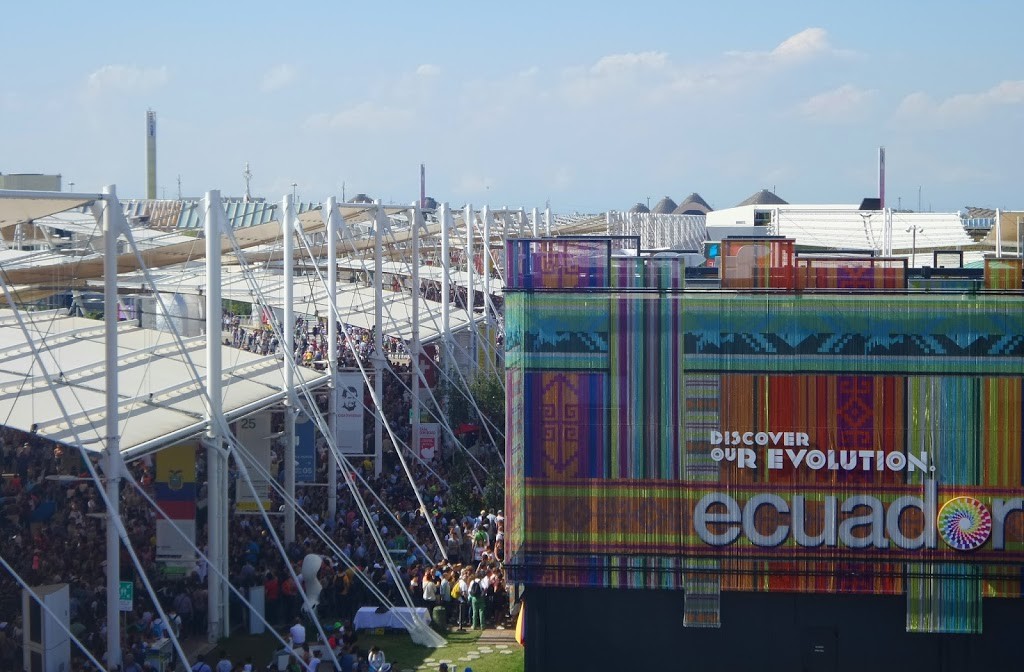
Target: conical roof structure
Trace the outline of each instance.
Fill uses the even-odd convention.
[[[767,189],[762,189],[738,204],[737,207],[752,205],[786,205],[789,203]]]
[[[647,206],[642,203],[638,202],[634,206],[630,208],[629,213],[636,213],[649,214],[650,210]]]
[[[693,192],[688,196],[673,210],[673,214],[678,214],[701,215],[712,211],[713,209],[697,192]]]
[[[666,196],[659,200],[651,210],[652,213],[657,214],[671,214],[676,209],[677,205],[670,197]]]

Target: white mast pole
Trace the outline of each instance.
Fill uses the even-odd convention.
[[[441,282],[441,301],[444,353],[445,361],[450,355],[451,346],[450,339],[450,243],[451,214],[448,203],[441,203],[439,207],[439,217],[441,225],[441,267],[442,271]]]
[[[996,258],[1002,258],[1002,236],[1001,215],[1001,211],[998,207],[995,211],[995,220],[994,225],[996,237],[995,246]]]
[[[332,196],[327,201],[325,214],[328,250],[327,255],[327,294],[328,306],[327,315],[328,325],[327,332],[328,364],[330,379],[328,426],[333,438],[337,438],[338,386],[337,382],[338,370],[338,333],[336,316],[337,312],[337,236],[339,220],[341,216],[337,209],[336,198]],[[333,523],[337,513],[337,475],[338,465],[333,451],[327,450],[328,517]]]
[[[375,224],[374,283],[375,299],[375,311],[374,356],[373,360],[375,373],[374,390],[378,404],[383,404],[383,374],[384,370],[383,331],[383,230],[387,220],[384,209],[379,200],[376,201]],[[383,468],[383,409],[382,405],[376,409],[374,431],[374,476],[379,476]]]
[[[284,342],[285,431],[286,435],[284,475],[288,500],[285,504],[285,542],[290,543],[295,541],[296,435],[295,427],[298,410],[294,393],[295,373],[295,327],[293,294],[294,264],[294,205],[292,195],[286,194],[282,201],[283,266],[283,307],[284,317],[282,327]]]
[[[208,558],[218,571],[208,571],[208,641],[214,641],[228,635],[226,592],[223,579],[217,573],[225,571],[228,551],[227,491],[226,486],[227,466],[218,419],[222,414],[222,357],[220,337],[222,325],[221,274],[221,219],[222,208],[219,190],[207,191],[205,202],[205,234],[207,282],[206,289],[206,358],[207,380],[206,389],[210,404],[207,417],[207,431],[204,442],[207,450],[207,520]]]
[[[120,542],[116,519],[119,515],[119,493],[121,477],[118,426],[118,365],[117,350],[118,346],[117,329],[117,240],[119,233],[113,208],[118,206],[115,186],[104,187],[103,231],[104,235],[104,290],[105,378],[106,390],[105,423],[106,442],[105,448],[106,484],[107,497],[113,510],[107,511],[106,530],[106,578],[107,664],[112,668],[121,664],[121,636],[119,602],[120,574]]]
[[[420,298],[419,272],[420,258],[420,227],[422,216],[419,206],[412,206],[409,213],[412,230],[411,301],[412,312],[411,319],[411,337],[409,343],[410,369],[411,375],[412,416],[411,420],[412,438],[411,449],[416,457],[420,457],[420,392],[419,369],[419,320]],[[423,514],[427,518],[427,513],[424,509]]]
[[[491,346],[492,342],[491,329],[490,290],[491,282],[491,257],[490,252],[491,232],[494,216],[489,207],[485,206],[482,211],[483,225],[482,267],[483,283],[483,307],[484,311],[483,334],[484,341],[482,348],[485,359],[492,360]],[[508,214],[506,209],[503,219],[503,230],[508,228]]]
[[[470,360],[470,370],[474,375],[477,367],[477,342],[475,328],[473,328],[475,291],[474,246],[473,226],[474,213],[471,203],[465,206],[466,242],[467,274],[467,292],[466,309],[469,328],[470,346],[468,350]]]

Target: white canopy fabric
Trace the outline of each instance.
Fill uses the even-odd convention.
[[[105,385],[104,328],[102,321],[68,317],[57,313],[21,313],[43,363],[38,362],[11,310],[0,311],[0,424],[36,433],[52,440],[97,451],[104,448]],[[192,381],[190,361],[205,382],[206,337],[185,339],[185,352],[181,352],[170,333],[137,328],[132,322],[121,322],[118,330],[120,449],[127,456],[144,453],[204,432],[206,424],[202,389]],[[284,396],[281,357],[263,357],[222,345],[223,371],[223,409],[228,420],[276,403]],[[327,375],[304,367],[296,367],[296,386],[312,388],[328,383]]]
[[[274,309],[283,309],[283,277],[280,273],[265,269],[253,270],[252,276],[262,296],[254,296],[249,282],[241,271],[225,268],[222,277],[222,295],[224,299],[257,304]],[[360,283],[339,282],[336,304],[342,323],[369,329],[375,326],[375,296],[373,288]],[[383,293],[383,334],[409,340],[412,334],[412,297],[409,291],[393,292],[389,287]],[[293,305],[296,315],[317,315],[325,317],[330,314],[326,290],[317,276],[295,277]],[[201,266],[185,269],[165,269],[152,272],[161,291],[197,294],[203,291],[207,283],[205,269]],[[440,303],[420,299],[420,343],[428,343],[439,338],[443,331]],[[449,323],[453,333],[463,330],[470,324],[467,312],[452,303]],[[143,283],[141,275],[119,276],[119,286],[137,286]],[[482,291],[482,285],[478,277],[475,285]],[[492,280],[494,287],[501,287],[497,280]]]
[[[68,194],[59,196],[50,192],[10,192],[6,190],[0,190],[0,230],[5,236],[8,229],[19,223],[26,222],[82,206],[95,200],[97,196],[88,194],[76,195]],[[4,198],[4,193],[20,195],[16,198]]]

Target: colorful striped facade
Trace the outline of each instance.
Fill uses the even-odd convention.
[[[1024,575],[1024,432],[1024,305],[1020,260],[992,260],[983,277],[908,277],[904,259],[801,258],[787,239],[724,240],[717,287],[687,288],[685,270],[671,258],[617,256],[609,239],[509,241],[505,310],[506,325],[508,554],[514,578],[533,586],[674,589],[686,591],[686,626],[717,627],[720,591],[906,595],[908,631],[980,633],[983,597],[1020,597]],[[950,544],[936,520],[944,503],[974,500],[991,514],[991,529],[983,543],[967,551]]]

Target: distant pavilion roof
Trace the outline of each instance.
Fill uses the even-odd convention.
[[[738,204],[737,207],[753,205],[786,205],[789,203],[767,189],[762,189]]]
[[[675,209],[676,209],[677,205],[670,197],[666,196],[659,200],[651,211],[654,214],[672,214]]]
[[[714,209],[696,192],[693,192],[688,196],[674,209],[672,214],[706,214]]]

